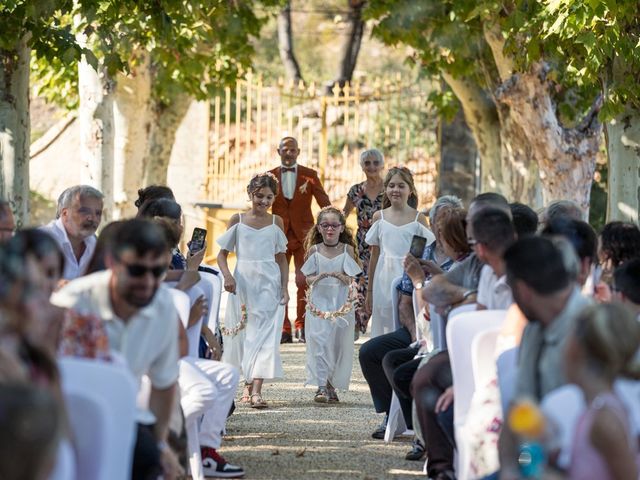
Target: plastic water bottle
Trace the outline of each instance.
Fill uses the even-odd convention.
[[[546,457],[545,452],[541,444],[537,442],[526,442],[521,445],[518,460],[521,475],[527,479],[542,479],[546,462]]]

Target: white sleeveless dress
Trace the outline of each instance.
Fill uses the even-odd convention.
[[[232,328],[241,321],[241,305],[246,305],[247,311],[246,327],[235,336],[225,336],[223,361],[241,368],[246,382],[251,382],[254,378],[273,379],[283,377],[282,364],[279,351],[282,325],[284,320],[284,306],[279,303],[282,295],[280,270],[275,260],[275,254],[286,252],[287,239],[283,232],[275,223],[275,216],[271,225],[258,229],[242,223],[242,214],[239,221],[216,240],[221,248],[230,252],[235,251],[237,256],[237,264],[233,275],[236,282],[236,294],[228,296],[224,323],[227,328]]]
[[[305,317],[306,351],[306,367],[307,379],[304,385],[327,386],[327,379],[335,389],[348,390],[352,369],[354,349],[355,308],[343,318],[328,320],[316,317],[307,309]],[[347,252],[345,244],[344,252],[333,258],[328,258],[315,250],[307,259],[301,270],[305,276],[316,275],[327,272],[340,272],[353,277],[363,271]],[[348,287],[338,279],[329,277],[319,281],[314,285],[312,301],[321,311],[334,311],[344,304],[348,293]]]
[[[413,221],[403,225],[397,226],[385,220],[381,210],[381,218],[372,225],[367,234],[365,240],[367,244],[379,246],[380,251],[374,275],[371,328],[371,338],[394,331],[395,327],[393,319],[391,298],[392,294],[392,281],[403,274],[403,260],[409,251],[413,235],[418,235],[427,238],[427,245],[434,241],[435,237],[429,229],[417,221],[419,212]]]

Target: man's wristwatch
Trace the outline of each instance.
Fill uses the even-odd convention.
[[[467,300],[468,297],[477,293],[477,290],[473,289],[471,289],[466,291],[465,291],[463,295],[463,301]]]
[[[421,281],[416,283],[415,282],[414,287],[417,291],[418,290],[422,289],[425,285],[425,282],[423,281]]]

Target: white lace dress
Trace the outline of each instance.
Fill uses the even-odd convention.
[[[232,328],[241,321],[241,306],[245,304],[247,311],[247,326],[235,336],[224,336],[224,361],[241,368],[246,382],[251,382],[255,378],[271,379],[283,377],[282,363],[279,351],[282,325],[284,320],[284,306],[279,303],[282,295],[280,269],[275,260],[275,254],[286,252],[287,239],[281,229],[274,223],[263,228],[257,229],[243,223],[241,214],[240,221],[225,232],[217,241],[221,248],[230,252],[235,251],[237,256],[237,264],[233,275],[236,282],[236,294],[228,296],[224,323],[227,328]]]
[[[354,347],[355,309],[341,318],[329,320],[316,317],[307,309],[305,319],[306,349],[306,385],[327,386],[327,379],[335,389],[347,390],[350,382],[353,361]],[[331,259],[315,251],[310,255],[301,270],[305,276],[316,275],[328,272],[340,272],[353,277],[361,273],[362,269],[347,252],[345,247],[343,253]],[[314,286],[311,300],[321,311],[336,311],[345,303],[348,293],[348,286],[336,278],[328,277],[317,282]]]
[[[419,212],[416,216],[415,220],[401,226],[397,226],[385,220],[381,210],[381,218],[372,225],[365,238],[366,244],[379,246],[380,251],[374,275],[372,306],[371,334],[372,338],[395,330],[391,301],[392,295],[391,287],[394,279],[402,275],[403,271],[403,260],[409,251],[413,235],[418,235],[427,238],[427,245],[435,240],[433,233],[418,221]]]

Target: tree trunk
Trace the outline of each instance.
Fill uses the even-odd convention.
[[[450,123],[441,118],[439,125],[440,158],[438,176],[439,181],[438,196],[449,194],[457,195],[467,206],[476,194],[476,162],[478,154],[473,135],[465,121],[463,111],[459,110],[454,118]]]
[[[503,183],[500,159],[501,159],[501,151],[500,125],[494,102],[489,97],[486,92],[476,84],[468,80],[455,78],[443,72],[443,77],[461,103],[466,122],[473,134],[480,158],[480,192],[495,191],[510,196],[509,187]]]
[[[99,67],[99,73],[83,58],[78,65],[79,80],[79,104],[78,117],[80,132],[81,181],[98,189],[104,194],[104,219],[109,220],[113,218],[114,210],[114,173],[113,169],[114,155],[113,95],[115,84],[103,67]]]
[[[508,135],[508,141],[512,148],[503,150],[504,170],[513,174],[510,181],[524,180],[516,198],[527,202],[534,208],[558,199],[570,199],[576,201],[588,216],[591,186],[601,139],[602,127],[596,118],[601,102],[596,100],[591,111],[579,126],[569,129],[561,126],[557,117],[555,105],[549,93],[550,87],[546,79],[547,65],[537,62],[527,73],[514,75],[500,86],[496,93],[503,130],[503,138]],[[535,167],[539,169],[541,200],[537,195]]]
[[[607,124],[608,174],[608,194],[607,221],[619,220],[640,223],[640,111],[630,108]]]
[[[148,55],[143,52],[136,52],[132,59],[133,67],[129,75],[118,75],[118,86],[114,98],[114,123],[115,129],[114,152],[114,176],[116,211],[117,218],[125,218],[135,213],[135,208],[133,203],[137,197],[137,190],[142,187],[143,177],[143,159],[147,153],[151,120],[151,78],[150,61]]]
[[[167,173],[177,130],[187,112],[192,101],[191,97],[185,93],[181,92],[174,96],[167,105],[157,100],[153,102],[151,128],[147,154],[144,161],[144,169],[143,186],[155,184],[168,185]]]
[[[357,61],[364,31],[365,24],[362,18],[362,12],[365,2],[361,0],[349,0],[349,13],[348,17],[349,27],[349,32],[342,49],[341,60],[337,77],[334,81],[334,86],[337,82],[341,87],[352,80],[353,74]]]
[[[292,28],[291,19],[291,3],[288,1],[279,14],[277,20],[278,42],[279,54],[285,70],[287,78],[292,79],[297,83],[303,80],[300,68],[294,53]]]
[[[16,221],[17,228],[21,228],[29,223],[29,157],[30,135],[29,102],[29,84],[30,50],[27,44],[30,34],[26,34],[18,43],[13,50],[0,50],[0,197],[10,202]]]

